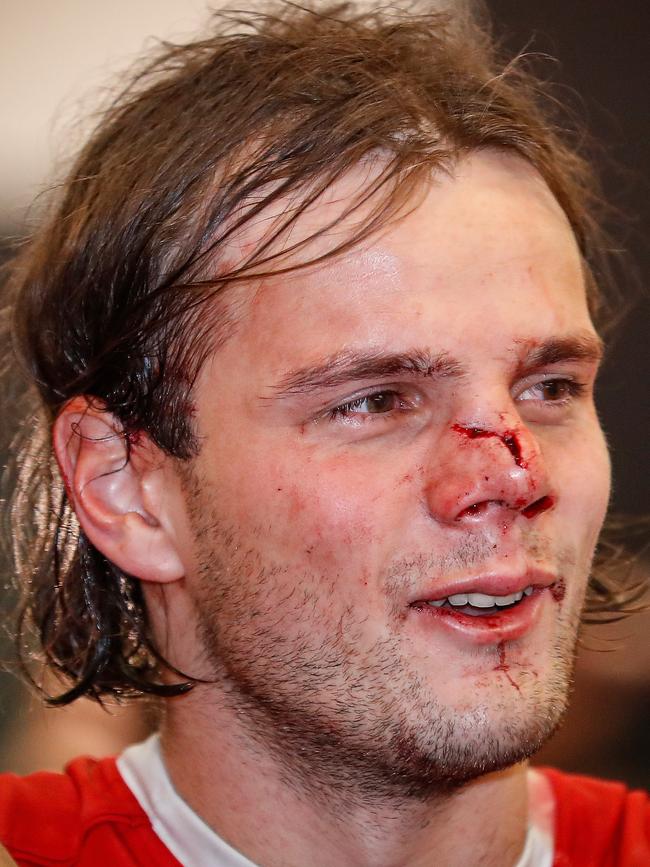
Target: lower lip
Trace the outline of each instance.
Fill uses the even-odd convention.
[[[545,599],[551,596],[550,588],[536,589],[531,595],[522,599],[516,606],[495,614],[473,616],[461,613],[447,606],[439,608],[425,604],[418,606],[414,609],[423,624],[430,628],[438,628],[449,631],[456,636],[476,645],[494,644],[519,639],[535,626],[540,616]]]

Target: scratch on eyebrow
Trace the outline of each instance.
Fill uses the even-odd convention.
[[[344,351],[328,357],[315,364],[287,373],[272,389],[278,397],[286,397],[322,389],[333,388],[354,380],[381,378],[387,376],[446,377],[463,375],[464,369],[446,353],[432,354],[425,350],[413,350],[403,353]]]
[[[529,345],[519,363],[521,369],[532,369],[563,362],[572,361],[600,361],[604,353],[604,345],[601,339],[593,333],[587,332],[580,332],[575,334],[547,340],[538,345]]]

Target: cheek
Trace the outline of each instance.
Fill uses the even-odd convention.
[[[559,473],[566,513],[574,527],[585,537],[585,544],[590,548],[595,544],[607,511],[611,487],[611,468],[609,455],[603,433],[598,425],[595,423],[585,429],[583,437],[579,441],[579,448],[574,451],[563,454]]]
[[[228,487],[240,530],[250,535],[252,543],[263,552],[265,559],[330,578],[342,577],[349,586],[367,587],[378,573],[392,549],[397,526],[407,512],[405,504],[406,487],[399,484],[401,474],[396,465],[390,467],[390,475],[379,470],[375,463],[366,470],[357,458],[340,455],[315,459],[306,448],[298,453],[294,447],[284,458],[279,458],[280,450],[276,448],[274,461],[256,460],[238,464],[246,473],[230,480]],[[404,496],[396,495],[395,488],[404,490]]]

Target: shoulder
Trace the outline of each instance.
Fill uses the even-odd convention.
[[[589,864],[610,865],[614,867],[634,867],[650,864],[650,796],[647,792],[631,790],[621,783],[607,781],[579,775],[568,774],[544,767],[543,772],[553,787],[556,804],[556,866]]]
[[[119,844],[121,850],[129,850],[128,840],[136,838],[145,851],[149,847],[165,849],[152,831],[148,818],[122,779],[114,759],[96,760],[81,757],[70,763],[62,774],[42,772],[23,777],[9,774],[0,776],[0,840],[19,864],[50,865],[86,864],[91,865],[145,863],[109,853]],[[177,864],[174,859],[163,859],[154,863]]]

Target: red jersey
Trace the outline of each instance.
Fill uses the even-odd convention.
[[[99,761],[81,758],[69,763],[64,774],[41,772],[24,777],[13,775],[0,775],[0,840],[19,865],[46,867],[142,867],[176,867],[180,864],[155,834],[148,818],[123,780],[113,758]]]
[[[629,791],[624,785],[586,777],[566,774],[550,769],[543,769],[554,790],[556,807],[554,867],[650,867],[650,796],[644,791]]]
[[[123,780],[114,759],[95,760],[80,758],[69,764],[64,774],[42,772],[23,778],[12,775],[0,775],[0,838],[19,865],[49,867],[176,867],[180,864],[156,835],[148,818]],[[645,792],[627,790],[623,785],[549,770],[543,770],[555,793],[556,807],[554,867],[650,867],[650,799]]]

